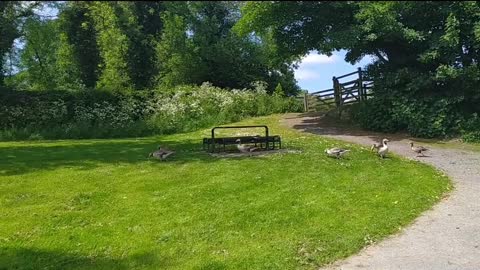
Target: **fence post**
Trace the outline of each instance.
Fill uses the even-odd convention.
[[[304,112],[308,112],[308,93],[306,90],[304,93]]]
[[[334,94],[336,106],[338,110],[338,115],[341,120],[342,108],[342,95],[340,85],[338,80],[335,76],[332,78],[333,82]]]
[[[340,107],[341,105],[341,95],[339,87],[338,79],[334,76],[332,79],[333,81],[333,85],[334,93],[335,103],[337,107]]]
[[[359,98],[360,101],[364,101],[366,99],[363,87],[363,76],[361,67],[358,68],[359,78],[359,86],[358,90]]]

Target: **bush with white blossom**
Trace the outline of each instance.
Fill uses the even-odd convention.
[[[160,89],[149,91],[139,91],[127,93],[108,93],[96,91],[76,92],[0,92],[0,140],[31,139],[100,138],[143,136],[155,134],[163,134],[189,131],[214,125],[236,121],[248,117],[296,111],[301,110],[301,104],[294,98],[285,97],[276,94],[270,95],[265,91],[265,84],[258,82],[253,85],[253,89],[241,89],[227,90],[215,87],[208,83],[198,86],[180,86],[173,89]]]

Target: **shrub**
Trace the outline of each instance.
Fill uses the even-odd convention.
[[[377,131],[390,132],[401,130],[408,131],[412,136],[431,138],[443,138],[462,134],[466,140],[474,140],[480,129],[477,114],[479,107],[474,95],[465,94],[476,87],[467,83],[472,76],[466,76],[464,80],[453,82],[438,78],[427,72],[405,68],[390,72],[383,72],[370,71],[375,82],[374,91],[374,97],[361,104],[356,105],[352,111],[352,118],[356,120],[365,128]],[[467,117],[473,113],[474,117]]]
[[[386,100],[375,99],[371,99],[361,103],[353,104],[352,106],[351,113],[352,119],[357,122],[363,127],[370,130],[384,132],[394,132],[399,130],[404,127],[394,116],[393,112],[391,109],[391,102]]]
[[[150,91],[140,91],[125,93],[116,93],[97,91],[71,92],[40,92],[6,91],[0,92],[0,140],[33,139],[86,138],[103,138],[140,136],[190,131],[217,124],[221,124],[240,120],[245,117],[265,115],[293,111],[300,111],[302,107],[294,98],[287,98],[280,95],[268,95],[261,83],[253,90],[244,89],[230,91],[214,87],[207,83],[200,86],[180,86],[173,89],[158,89]]]
[[[439,99],[424,99],[420,100],[400,97],[390,100],[375,98],[360,104],[356,105],[354,110],[352,110],[352,117],[356,120],[364,127],[371,130],[385,132],[393,132],[401,130],[406,130],[413,136],[426,138],[445,137],[456,134],[460,123],[461,123],[462,116],[457,108],[457,101],[443,98]]]
[[[474,113],[464,121],[460,124],[460,129],[462,136],[463,141],[468,142],[480,142],[480,118],[478,114]]]

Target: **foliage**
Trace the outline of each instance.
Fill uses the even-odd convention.
[[[475,113],[468,117],[467,117],[465,121],[463,121],[460,127],[461,132],[463,141],[470,142],[480,142],[480,119],[479,114]]]
[[[276,87],[275,86],[274,94],[280,96],[284,96],[284,94],[285,94],[282,86],[281,83],[278,83]]]
[[[58,44],[55,66],[57,72],[55,78],[57,82],[57,89],[80,90],[86,87],[81,80],[81,72],[79,69],[79,67],[75,61],[75,53],[74,48],[68,41],[68,36],[64,33],[60,33],[58,37],[59,37]]]
[[[4,65],[7,59],[7,53],[11,52],[14,40],[21,36],[21,28],[25,19],[31,17],[33,14],[33,9],[41,4],[37,1],[31,1],[27,2],[17,1],[2,1],[0,4],[0,75],[0,87],[4,87]]]
[[[33,90],[52,89],[57,88],[56,81],[57,70],[56,69],[56,52],[58,44],[57,39],[53,38],[57,36],[57,29],[54,21],[44,21],[32,18],[28,18],[25,24],[24,35],[26,42],[25,46],[21,55],[21,67],[28,70],[28,84],[32,86],[29,88]]]
[[[100,66],[101,70],[100,76],[96,86],[100,89],[127,89],[131,87],[131,83],[129,74],[127,60],[130,43],[126,35],[120,27],[120,18],[116,14],[116,8],[107,2],[101,2],[97,1],[89,6],[90,15],[94,23],[94,26],[97,33],[97,42],[102,62]]]
[[[242,11],[243,16],[235,27],[235,31],[244,35],[254,32],[272,38],[281,57],[293,59],[313,49],[325,54],[342,49],[347,51],[346,60],[354,64],[366,55],[376,56],[376,61],[368,67],[369,75],[374,81],[374,100],[356,108],[356,116],[365,127],[385,131],[407,129],[412,135],[425,137],[454,135],[468,116],[474,113],[480,113],[480,94],[478,85],[480,78],[480,69],[478,65],[480,58],[480,3],[471,1],[443,2],[426,1],[402,2],[331,2],[327,1],[307,2],[269,1],[271,2],[250,2],[245,5]],[[469,126],[479,132],[480,127]]]
[[[279,153],[262,157],[230,158],[215,158],[201,151],[201,138],[210,136],[210,129],[185,134],[116,140],[95,140],[0,143],[0,164],[0,205],[2,212],[0,223],[0,269],[43,269],[58,265],[67,269],[316,269],[320,266],[355,253],[370,244],[398,231],[436,203],[450,187],[447,177],[424,164],[392,156],[390,160],[381,160],[367,149],[284,128],[279,122],[279,116],[245,120],[237,125],[267,124],[272,134],[280,134],[284,148],[300,150],[296,153]],[[159,162],[145,157],[161,143],[177,152],[165,162]],[[322,150],[333,145],[351,148],[351,159],[339,160],[326,157]],[[255,129],[241,132],[259,132]]]
[[[372,130],[386,132],[394,132],[402,130],[406,130],[414,136],[430,138],[439,137],[446,137],[450,135],[454,135],[458,133],[458,129],[462,116],[458,114],[457,103],[447,99],[439,99],[435,100],[429,99],[424,99],[420,101],[415,99],[398,99],[382,100],[376,98],[354,106],[353,114],[353,118],[357,121],[364,127]]]
[[[88,15],[90,2],[69,2],[60,8],[58,18],[60,46],[59,47],[57,64],[59,72],[59,76],[61,81],[60,85],[78,84],[90,89],[94,88],[98,79],[99,73],[98,67],[101,61],[99,50],[96,40],[96,32],[93,19]]]
[[[124,92],[98,91],[91,91],[69,92],[64,91],[50,92],[36,92],[4,91],[0,93],[1,100],[0,109],[0,140],[29,139],[46,138],[50,139],[69,138],[101,138],[138,136],[189,131],[216,124],[226,123],[239,120],[247,117],[294,111],[300,111],[301,105],[295,99],[267,94],[263,86],[253,90],[235,90],[229,91],[214,87],[207,83],[199,87],[191,86],[180,86],[172,90],[162,89],[155,91]]]
[[[239,4],[234,2],[210,2],[197,2],[170,4],[167,8],[167,12],[162,16],[165,27],[164,31],[157,47],[158,62],[160,66],[159,84],[168,86],[193,83],[198,85],[207,81],[218,87],[229,88],[246,88],[254,81],[267,81],[269,85],[268,91],[272,93],[276,84],[281,82],[285,85],[287,94],[296,94],[298,90],[291,67],[282,63],[274,63],[269,60],[272,54],[267,48],[271,45],[265,40],[259,42],[246,37],[241,37],[232,32],[232,27],[238,19],[239,9]]]
[[[10,42],[4,46],[5,53],[11,50],[14,38],[22,38],[28,45],[24,48],[14,48],[24,60],[23,65],[9,68],[9,70],[19,69],[9,79],[10,87],[23,90],[71,90],[100,89],[112,91],[144,90],[158,87],[166,88],[187,84],[200,85],[205,82],[209,82],[218,87],[233,89],[247,88],[254,81],[265,81],[269,84],[268,92],[272,93],[276,84],[281,83],[287,95],[294,95],[298,90],[291,65],[285,61],[272,61],[274,53],[269,39],[258,40],[245,37],[240,37],[232,32],[232,28],[239,18],[240,2],[135,2],[67,1],[57,3],[58,18],[45,18],[37,14],[37,10],[27,17],[29,24],[24,32],[17,31]],[[3,66],[16,64],[9,59],[14,55],[13,51],[0,61]],[[16,10],[23,5],[17,4],[9,4],[7,10]],[[9,13],[2,14],[2,20],[14,16]],[[20,23],[14,23],[15,28],[19,28]],[[43,65],[39,60],[49,60]],[[42,53],[37,57],[36,52]]]
[[[385,132],[395,132],[402,128],[406,128],[397,121],[393,117],[393,112],[391,112],[391,101],[382,100],[378,99],[370,99],[365,102],[351,105],[351,112],[353,120],[358,123],[363,127],[371,130]]]
[[[191,41],[187,39],[187,28],[183,17],[167,12],[162,15],[164,28],[161,39],[156,48],[159,73],[158,81],[160,86],[171,87],[176,85],[192,83],[196,81],[195,76],[196,62],[192,53],[192,45]]]
[[[138,2],[127,2],[121,3],[124,7],[125,11],[122,16],[124,22],[123,24],[130,42],[128,57],[128,62],[129,72],[135,89],[145,89],[155,87],[155,77],[159,72],[156,56],[156,50],[155,46],[158,39],[164,30],[164,23],[161,17],[166,8],[164,2],[148,2],[140,1]]]

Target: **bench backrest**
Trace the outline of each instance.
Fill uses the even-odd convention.
[[[215,138],[215,130],[218,129],[227,129],[244,128],[254,128],[261,127],[265,128],[265,137],[269,138],[269,130],[267,126],[265,125],[255,125],[251,126],[221,126],[212,128],[211,132],[212,138],[213,141]]]

